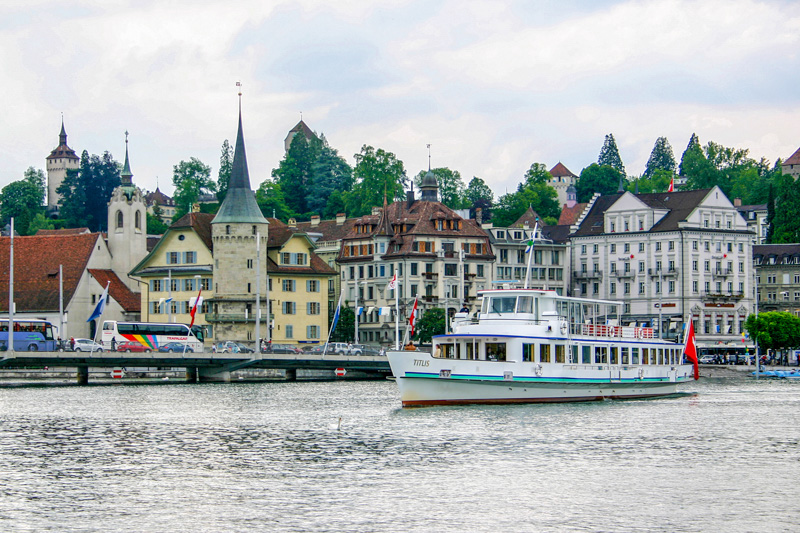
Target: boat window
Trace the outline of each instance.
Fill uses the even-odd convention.
[[[655,348],[651,348],[653,349],[650,349],[650,364],[651,364],[655,365],[657,361],[656,349]]]
[[[586,345],[582,345],[582,363],[585,364],[591,364],[591,346]]]
[[[534,346],[536,345],[531,344],[527,344],[523,343],[522,350],[522,360],[525,362],[532,362],[534,359]]]
[[[474,360],[475,358],[475,345],[474,345],[472,340],[467,340],[467,342],[465,346],[466,350],[466,359],[470,360]]]
[[[649,349],[647,348],[642,348],[642,364],[649,364]]]
[[[433,356],[433,357],[440,358],[454,358],[454,345],[449,343],[438,344]]]
[[[607,348],[604,346],[599,346],[595,348],[595,363],[608,363],[607,356]]]
[[[673,349],[672,351],[671,349],[672,355],[671,360],[671,364],[677,364],[677,356],[678,350]]]
[[[579,363],[578,362],[578,346],[576,345],[571,345],[570,348],[570,358],[569,362],[575,364]]]
[[[627,347],[623,347],[622,349],[621,364],[625,365],[629,363],[629,348]]]
[[[664,364],[664,360],[663,353],[664,352],[663,348],[659,348],[658,351],[658,363],[656,363],[660,365]]]
[[[510,314],[514,312],[516,301],[516,297],[497,297],[491,299],[490,313],[508,313]]]
[[[486,343],[486,356],[487,360],[496,361],[506,361],[506,343]]]
[[[539,362],[545,362],[550,363],[550,345],[546,344],[541,344],[539,352]]]
[[[533,313],[533,296],[520,296],[518,303],[518,313],[529,313],[527,314]]]
[[[639,364],[639,349],[638,347],[634,347],[630,350],[632,350],[632,361],[631,359],[632,364]]]
[[[565,363],[565,345],[564,345],[559,344],[555,345],[555,362],[558,363]]]
[[[617,364],[618,362],[618,352],[619,348],[617,347],[611,347],[609,348],[610,356],[610,364]]]

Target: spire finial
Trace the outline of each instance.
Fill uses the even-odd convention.
[[[429,143],[426,145],[428,150],[429,168],[428,170],[430,171],[431,169],[431,152],[430,147],[431,149],[431,144]]]
[[[132,173],[130,169],[129,159],[128,152],[128,139],[129,133],[126,129],[125,134],[125,160],[123,168],[120,175],[122,185],[132,185]]]
[[[303,113],[304,112],[300,111],[300,120],[302,123],[303,119]]]
[[[240,81],[236,81],[236,86],[238,90],[239,104],[239,109],[241,113],[242,88],[242,84]]]

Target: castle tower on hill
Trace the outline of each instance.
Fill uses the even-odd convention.
[[[67,145],[67,137],[62,116],[62,127],[59,136],[59,144],[46,159],[46,165],[48,186],[47,203],[47,212],[48,216],[57,216],[59,207],[58,202],[61,197],[55,192],[66,177],[68,170],[77,170],[80,165],[80,159],[72,149]]]
[[[552,177],[549,183],[556,190],[559,206],[562,206],[569,201],[567,190],[570,186],[574,186],[577,182],[578,177],[574,174],[565,166],[560,161],[549,171]]]
[[[215,317],[226,317],[216,325],[215,338],[242,341],[251,341],[255,312],[256,268],[260,269],[260,300],[262,308],[262,320],[266,318],[267,258],[268,222],[261,213],[250,185],[243,133],[240,96],[238,129],[231,174],[227,195],[211,223],[213,248],[215,295],[209,302],[213,305]],[[260,239],[260,261],[256,260],[257,248],[256,244],[257,234]],[[261,337],[266,337],[266,329],[261,329]]]
[[[123,282],[132,290],[138,292],[137,283],[126,275],[133,265],[137,265],[147,254],[146,211],[147,207],[143,192],[133,184],[133,175],[130,169],[128,149],[128,133],[126,132],[126,146],[124,167],[121,173],[121,184],[115,188],[108,203],[108,245],[112,255],[112,268]]]

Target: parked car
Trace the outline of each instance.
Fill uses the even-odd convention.
[[[699,363],[702,364],[713,364],[714,362],[714,356],[710,355],[705,355],[701,357],[700,356]]]
[[[356,345],[360,347],[361,352],[360,355],[364,355],[375,356],[385,355],[385,352],[382,347],[373,345]]]
[[[138,342],[132,341],[120,342],[122,343],[117,344],[116,351],[121,352],[146,352],[148,353],[152,351],[150,347],[147,347]]]
[[[102,352],[105,350],[101,344],[97,343],[90,339],[79,338],[75,340],[74,351],[79,352]]]
[[[159,347],[159,352],[166,352],[170,353],[175,352],[194,352],[193,348],[181,342],[170,342]]]
[[[239,353],[253,353],[256,351],[252,348],[248,347],[246,345],[237,342],[233,344],[237,345],[239,349]]]
[[[318,355],[322,354],[325,349],[325,344],[321,344],[319,345],[314,345],[306,349],[304,353],[309,354]]]
[[[271,343],[267,345],[267,353],[284,354],[296,354],[303,353],[302,350],[294,346],[286,344],[281,344]]]
[[[238,343],[231,341],[218,342],[216,351],[219,353],[237,353],[241,351],[240,347],[239,347]]]
[[[361,345],[355,345],[348,343],[336,342],[338,343],[330,343],[328,349],[328,353],[340,355],[361,355],[361,349],[358,347]]]

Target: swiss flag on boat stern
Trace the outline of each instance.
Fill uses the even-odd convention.
[[[693,322],[690,320],[685,338],[684,353],[689,361],[693,362],[694,368],[694,378],[695,380],[699,379],[699,369],[696,344],[693,326]]]
[[[416,297],[413,308],[409,319],[411,330],[410,336],[413,337],[413,336],[415,329],[415,325],[417,313],[417,308],[418,300]]]

